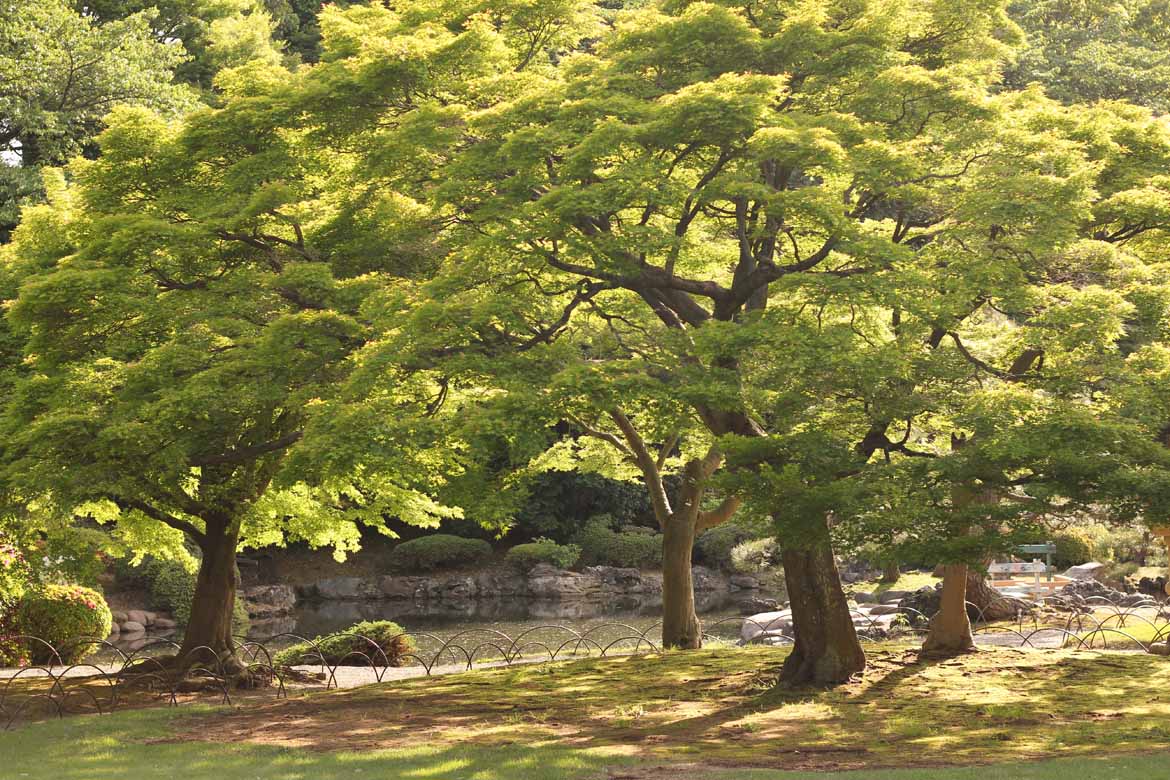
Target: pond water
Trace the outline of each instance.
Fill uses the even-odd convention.
[[[623,623],[657,641],[657,632],[651,630],[661,619],[662,607],[660,597],[643,598],[627,596],[618,596],[604,600],[542,601],[520,598],[493,600],[478,600],[441,604],[382,601],[326,601],[299,604],[294,614],[283,618],[253,623],[249,636],[258,640],[284,633],[312,637],[343,630],[360,621],[392,620],[411,632],[426,632],[446,637],[462,632],[478,630],[500,632],[512,637],[536,627],[552,625],[563,626],[579,632],[605,623]],[[706,595],[697,599],[696,607],[705,625],[739,616],[745,608],[747,595],[721,593]],[[738,636],[740,620],[729,620],[717,626],[719,635]]]
[[[471,600],[438,604],[395,601],[323,601],[298,604],[293,614],[276,619],[252,621],[247,638],[277,647],[292,644],[297,636],[310,638],[344,630],[361,621],[392,620],[409,632],[431,634],[445,639],[468,631],[499,632],[511,638],[544,626],[562,626],[580,634],[607,624],[622,624],[634,631],[611,627],[606,633],[627,635],[645,632],[647,638],[657,644],[660,638],[657,626],[661,619],[662,606],[660,596],[645,597],[622,595],[599,600],[548,601],[519,598],[492,600]],[[738,638],[742,613],[755,611],[746,606],[753,593],[722,593],[698,594],[696,605],[706,631],[712,635],[732,639]],[[114,641],[122,651],[132,652],[145,648],[165,652],[168,648],[157,641],[162,638],[178,642],[182,639],[180,631],[162,635],[150,635],[129,641]]]

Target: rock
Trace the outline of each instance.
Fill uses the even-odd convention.
[[[146,627],[143,623],[133,620],[128,620],[120,625],[120,633],[128,635],[141,633],[145,633]]]
[[[780,601],[771,598],[753,597],[744,601],[739,604],[740,614],[747,616],[763,612],[776,611],[780,608]]]
[[[1071,567],[1064,572],[1063,576],[1067,577],[1074,580],[1080,580],[1095,579],[1097,574],[1100,569],[1104,568],[1104,564],[1097,562],[1089,562],[1083,564]]]
[[[478,592],[478,588],[475,579],[469,576],[453,576],[446,579],[430,581],[427,586],[427,597],[433,601],[463,601],[474,598]]]
[[[555,600],[593,597],[601,595],[604,584],[596,577],[559,569],[547,564],[539,564],[529,571],[527,581],[529,595],[535,598]]]
[[[729,589],[729,584],[727,578],[720,573],[703,566],[692,566],[692,578],[695,591],[720,591]]]
[[[890,604],[899,602],[908,596],[911,595],[909,591],[901,590],[888,590],[877,595],[878,602],[882,604]]]
[[[510,598],[526,595],[527,587],[524,576],[512,568],[501,570],[496,570],[480,572],[475,575],[475,584],[480,598]]]
[[[1137,588],[1138,593],[1159,598],[1163,597],[1168,594],[1167,587],[1167,576],[1154,578],[1148,577],[1143,577],[1139,580]]]
[[[154,621],[153,628],[161,630],[171,630],[177,628],[177,622],[172,619],[159,617]]]
[[[661,594],[663,587],[663,576],[661,572],[644,572],[642,575],[642,592],[647,595],[656,595]]]
[[[128,615],[125,611],[112,611],[112,619],[115,624],[124,622],[130,619]]]
[[[120,624],[115,621],[111,623],[111,630],[109,636],[114,637],[118,636],[121,632]]]
[[[941,606],[942,583],[933,587],[925,586],[899,601],[899,611],[906,615],[912,625],[920,627],[926,624],[939,610]]]
[[[898,614],[902,611],[902,607],[897,604],[878,604],[869,609],[868,614],[872,616],[878,616]]]
[[[876,603],[877,599],[873,593],[863,591],[859,591],[853,594],[854,600],[859,604],[865,604]]]
[[[791,636],[792,616],[791,609],[760,613],[746,617],[741,627],[741,641],[746,643],[765,634],[772,635],[779,633]]]
[[[378,581],[354,577],[337,577],[320,580],[315,584],[315,592],[318,598],[329,600],[367,600],[381,598]]]
[[[624,593],[641,593],[643,589],[642,573],[636,568],[601,566],[591,566],[583,569],[583,574],[597,578],[609,588]]]
[[[760,582],[755,578],[748,575],[738,574],[730,577],[729,583],[732,590],[756,590],[760,588]]]
[[[156,613],[143,610],[128,610],[127,615],[128,621],[136,622],[146,627],[151,626],[157,616]]]
[[[247,608],[249,616],[254,618],[278,616],[291,613],[296,603],[297,598],[295,590],[291,586],[278,584],[246,587],[241,594]]]

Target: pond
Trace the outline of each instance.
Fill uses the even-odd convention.
[[[287,632],[310,637],[343,630],[360,621],[373,620],[392,620],[408,631],[449,635],[472,630],[491,630],[514,636],[523,631],[546,625],[560,625],[579,631],[604,623],[625,623],[641,632],[653,628],[661,619],[662,607],[660,597],[642,598],[625,595],[603,600],[543,601],[519,598],[494,600],[474,600],[439,605],[381,601],[327,601],[299,604],[294,614],[285,618],[254,623],[249,637],[260,639]],[[750,597],[734,598],[738,594],[720,593],[698,599],[696,606],[706,625],[742,614]],[[738,634],[739,620],[721,624],[722,633]]]
[[[513,638],[527,631],[544,626],[562,626],[580,633],[604,624],[621,623],[657,643],[660,637],[657,625],[661,621],[662,606],[660,596],[616,595],[606,599],[553,601],[522,598],[435,603],[415,603],[407,601],[335,601],[299,602],[293,614],[279,618],[252,622],[247,639],[264,642],[274,637],[273,646],[292,644],[294,635],[310,638],[344,630],[361,621],[390,620],[402,626],[406,632],[432,634],[444,638],[471,631],[499,632]],[[738,638],[741,622],[740,615],[760,610],[749,607],[753,593],[700,593],[695,604],[706,631],[713,635],[730,639]],[[120,649],[129,652],[154,644],[159,636],[148,636],[128,642],[116,642]],[[171,633],[166,638],[181,642],[181,633]]]

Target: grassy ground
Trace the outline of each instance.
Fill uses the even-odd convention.
[[[487,671],[276,700],[267,695],[235,708],[154,709],[45,722],[0,735],[4,778],[99,780],[138,776],[217,780],[263,778],[328,780],[355,777],[499,780],[558,778],[666,778],[685,770],[690,777],[717,780],[793,780],[860,768],[849,780],[1108,777],[1120,780],[1156,777],[1170,758],[1170,750],[1170,659],[1133,654],[998,649],[939,663],[918,663],[907,647],[884,647],[871,653],[871,670],[862,681],[831,691],[777,689],[772,683],[786,650],[761,648],[596,660]],[[1002,763],[1000,768],[942,769],[944,765]],[[1060,756],[1065,762],[1034,763]]]
[[[941,580],[928,571],[912,571],[910,572],[902,572],[898,580],[890,583],[874,580],[860,581],[847,586],[847,591],[851,593],[866,592],[878,595],[891,590],[906,591],[912,592],[926,586],[934,587]]]

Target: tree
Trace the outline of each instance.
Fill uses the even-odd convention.
[[[1170,109],[1170,6],[1163,0],[1029,0],[1012,3],[1011,13],[1027,34],[1027,44],[1020,53],[1017,63],[1006,74],[1008,85],[1018,89],[1033,81],[1042,84],[1049,95],[1065,103],[1090,103],[1102,100],[1124,100],[1164,112]]]
[[[0,152],[5,196],[0,202],[0,240],[16,225],[18,206],[40,190],[36,170],[45,165],[58,165],[81,150],[99,129],[101,119],[114,105],[147,105],[168,113],[192,106],[192,94],[172,83],[172,72],[186,57],[182,47],[156,41],[151,32],[152,13],[141,12],[102,25],[73,11],[65,0],[4,0],[0,15]]]
[[[766,329],[783,342],[788,323],[766,311],[809,290],[884,271],[911,252],[936,219],[914,210],[940,182],[936,171],[962,169],[963,130],[985,115],[983,95],[1013,29],[998,8],[961,10],[913,2],[894,8],[867,3],[749,10],[697,3],[616,15],[616,29],[596,42],[591,54],[565,57],[555,71],[537,69],[502,96],[481,90],[472,108],[437,99],[418,111],[408,133],[387,132],[378,139],[401,160],[425,133],[433,167],[404,176],[451,219],[454,251],[431,290],[433,304],[423,311],[435,336],[411,335],[425,366],[448,386],[494,385],[505,390],[496,408],[539,409],[524,418],[567,423],[574,431],[607,443],[636,466],[651,493],[667,549],[664,644],[691,648],[700,642],[698,622],[689,606],[690,546],[697,530],[730,517],[743,496],[729,494],[704,506],[729,437],[766,442],[787,435],[798,414],[776,417],[744,388],[749,374],[739,357],[740,339]],[[840,681],[860,670],[864,662],[836,573],[826,515],[771,507],[779,526],[799,642],[784,673],[791,681]],[[674,452],[677,431],[684,442],[682,495],[669,497],[661,487],[662,469]],[[898,224],[892,234],[878,234],[869,224],[883,214]]]
[[[342,555],[359,543],[358,523],[385,529],[385,516],[429,526],[453,514],[417,489],[429,487],[432,471],[410,457],[411,443],[424,438],[417,426],[395,443],[397,470],[363,471],[351,430],[315,431],[314,422],[362,366],[361,355],[374,334],[363,311],[404,270],[391,252],[367,259],[358,273],[344,247],[330,240],[330,197],[306,174],[322,161],[314,146],[282,132],[274,117],[284,117],[279,78],[253,83],[247,95],[233,97],[222,110],[206,111],[178,125],[144,109],[117,108],[100,138],[101,154],[95,161],[75,160],[70,167],[77,186],[54,188],[52,204],[32,208],[4,251],[8,269],[20,268],[23,281],[9,315],[23,339],[28,371],[18,378],[3,412],[5,488],[25,502],[115,524],[115,532],[136,551],[176,554],[185,539],[201,551],[196,591],[180,657],[187,663],[206,663],[208,649],[238,672],[230,623],[236,586],[235,552],[241,546],[297,540],[332,546]],[[394,396],[406,421],[413,398],[409,389]],[[320,464],[343,459],[352,466],[343,475]],[[258,83],[279,84],[261,94]]]
[[[861,482],[833,506],[841,524],[873,524],[852,543],[900,539],[915,559],[936,555],[947,563],[942,606],[925,647],[934,653],[973,649],[966,603],[990,594],[981,574],[990,555],[1010,553],[1014,545],[1043,538],[1043,518],[1089,510],[1125,522],[1159,514],[1166,461],[1155,449],[1163,428],[1149,413],[1135,420],[1130,394],[1159,380],[1146,361],[1162,350],[1167,298],[1161,270],[1167,216],[1164,186],[1170,135],[1147,111],[1120,104],[1064,110],[1033,91],[1000,97],[1000,117],[987,125],[968,174],[932,205],[949,215],[901,274],[871,288],[869,299],[884,302],[857,310],[851,296],[829,297],[816,318],[845,333],[824,389],[835,425],[854,432],[866,466],[839,470],[845,480]]]

